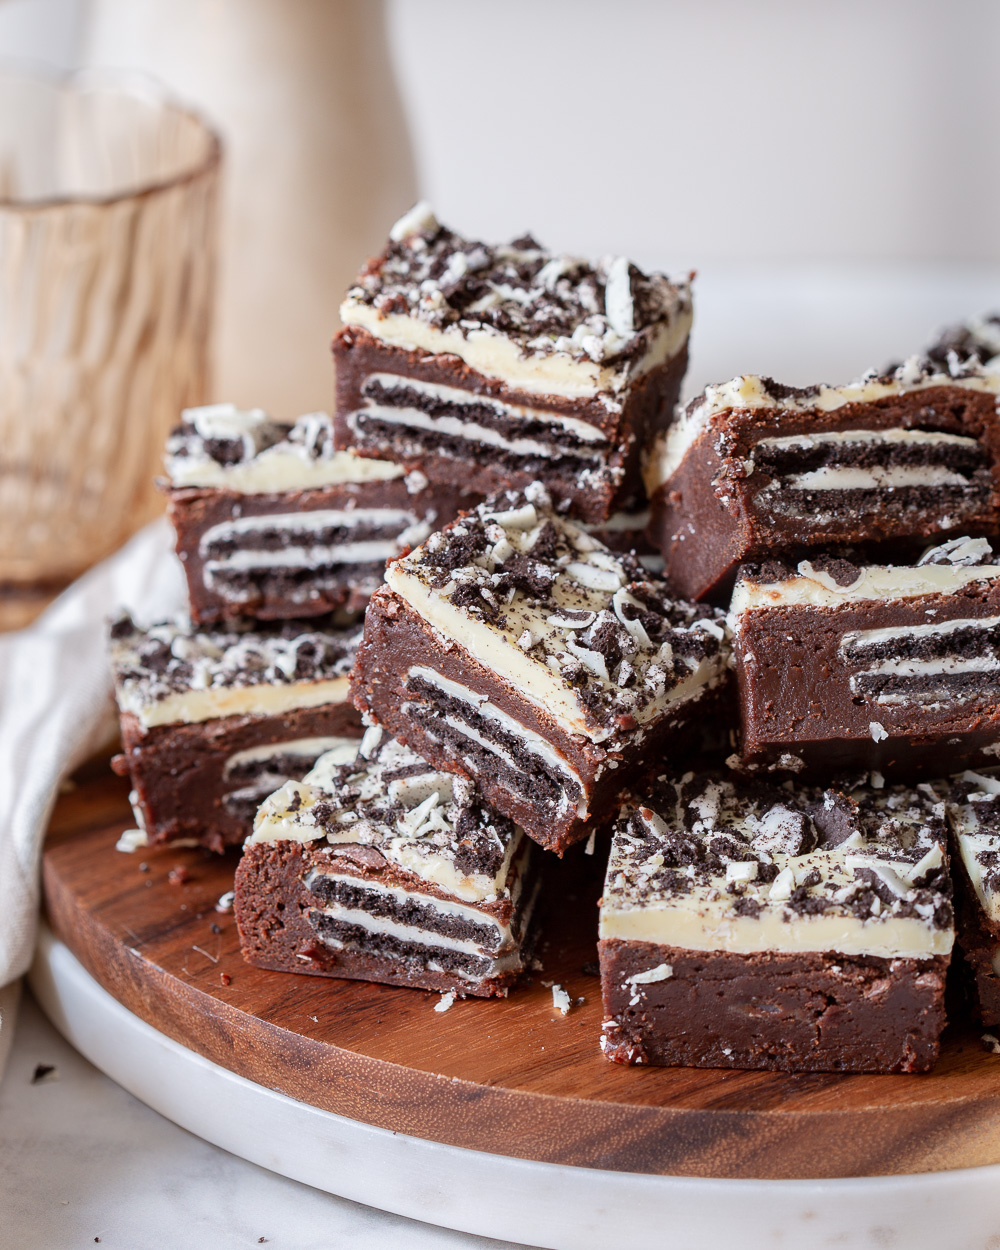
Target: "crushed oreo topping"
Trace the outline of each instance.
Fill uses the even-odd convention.
[[[951,326],[941,331],[935,343],[926,350],[927,358],[942,367],[947,367],[952,356],[963,362],[975,360],[983,365],[991,364],[995,368],[1000,362],[1000,311],[971,317],[961,324]]]
[[[275,835],[307,842],[324,838],[332,844],[367,847],[421,875],[434,875],[433,864],[443,861],[461,877],[495,879],[501,871],[518,832],[514,823],[485,804],[471,780],[435,770],[414,752],[375,728],[367,733],[355,760],[345,763],[334,753],[321,757],[302,781],[290,781],[267,799],[258,816],[253,841],[269,840]]]
[[[943,361],[927,355],[915,355],[883,371],[872,369],[846,384],[837,385],[819,384],[806,387],[792,387],[759,375],[740,375],[727,381],[709,385],[689,402],[679,425],[695,426],[711,415],[733,409],[776,408],[806,412],[820,402],[827,408],[864,400],[870,388],[878,398],[883,393],[899,393],[931,386],[972,385],[991,391],[1000,390],[1000,373],[984,367],[975,354],[964,359],[951,351]]]
[[[224,631],[198,630],[179,622],[164,622],[143,630],[124,612],[110,624],[110,650],[116,693],[121,709],[134,711],[183,692],[268,685],[284,685],[325,680],[349,674],[361,636],[361,626],[356,621],[338,625],[338,618],[314,618],[267,627],[253,621],[233,623]]]
[[[335,454],[332,419],[326,413],[318,412],[303,415],[291,424],[274,421],[259,409],[241,410],[232,404],[218,404],[183,411],[181,424],[173,430],[167,441],[165,464],[170,481],[182,480],[185,471],[193,465],[211,461],[223,467],[245,464],[268,451],[295,455],[306,461],[332,458]]]
[[[632,556],[614,553],[581,528],[554,513],[544,489],[536,482],[524,492],[507,491],[494,496],[394,564],[394,572],[416,577],[449,604],[523,652],[574,691],[585,717],[596,729],[633,728],[665,708],[677,687],[689,682],[691,691],[719,683],[724,678],[728,651],[723,614],[715,609],[673,599],[665,583],[649,576]]]
[[[690,287],[656,273],[647,275],[623,257],[608,257],[595,264],[580,258],[549,253],[528,234],[507,244],[493,245],[466,239],[439,223],[427,205],[418,205],[392,228],[386,251],[368,264],[347,296],[345,321],[350,322],[350,304],[369,306],[382,316],[399,315],[417,318],[438,330],[501,335],[515,341],[524,355],[546,356],[558,353],[603,364],[636,358],[647,348],[651,329],[691,310]]]
[[[770,557],[765,560],[745,562],[739,569],[736,580],[761,585],[775,584],[798,577],[807,577],[844,590],[850,589],[859,581],[866,568],[885,567],[902,569],[932,565],[959,567],[993,566],[1000,563],[1000,551],[995,552],[987,539],[980,537],[972,538],[963,536],[954,538],[926,549],[914,562],[883,566],[879,561],[885,558],[877,551],[854,547],[834,547],[821,551],[809,553],[806,559],[800,560],[790,557]]]
[[[662,908],[682,899],[684,906],[712,906],[738,916],[757,918],[770,910],[787,923],[803,917],[836,914],[875,924],[893,917],[915,917],[930,929],[948,929],[953,925],[945,801],[930,786],[839,789],[775,784],[721,773],[687,774],[678,780],[660,776],[642,802],[627,802],[616,826],[604,892],[604,906],[616,908]]]

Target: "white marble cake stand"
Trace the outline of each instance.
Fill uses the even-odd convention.
[[[449,1228],[559,1250],[611,1250],[631,1244],[685,1250],[732,1246],[744,1250],[863,1250],[899,1247],[908,1250],[995,1250],[1000,1249],[1000,1165],[909,1176],[813,1181],[712,1180],[648,1175],[553,1165],[463,1149],[391,1132],[311,1107],[237,1076],[159,1033],[112,998],[48,929],[43,929],[30,979],[34,993],[56,1028],[92,1063],[154,1110],[205,1140],[282,1175],[374,1207]]]

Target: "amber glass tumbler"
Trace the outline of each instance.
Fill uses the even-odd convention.
[[[146,80],[104,75],[55,80],[0,67],[0,619],[9,626],[32,595],[40,601],[115,548],[162,507],[153,484],[166,435],[183,408],[203,402],[208,395],[216,248],[216,213],[221,155],[219,139],[205,123]]]

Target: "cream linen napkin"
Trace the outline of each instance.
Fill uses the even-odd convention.
[[[10,1046],[17,1001],[15,983],[30,965],[36,934],[40,892],[39,873],[42,841],[60,781],[114,734],[115,714],[107,652],[107,619],[121,607],[129,608],[143,624],[182,612],[185,605],[183,574],[171,550],[171,534],[165,520],[148,525],[116,554],[88,572],[62,594],[30,628],[0,636],[0,1075]]]

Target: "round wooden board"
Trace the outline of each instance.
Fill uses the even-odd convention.
[[[233,916],[216,912],[216,901],[231,888],[236,858],[211,857],[196,848],[124,854],[114,851],[118,835],[132,824],[125,786],[103,766],[93,766],[57,804],[44,856],[44,892],[52,928],[102,986],[131,1011],[163,1033],[235,1073],[306,1103],[382,1128],[443,1143],[544,1162],[679,1176],[784,1179],[890,1175],[1000,1163],[1000,1058],[984,1051],[978,1031],[962,1024],[949,1028],[936,1070],[925,1076],[789,1075],[712,1070],[627,1068],[606,1062],[597,1045],[601,1016],[599,982],[588,966],[596,960],[596,902],[600,887],[599,858],[574,855],[549,864],[540,954],[544,968],[504,1000],[459,1000],[446,1012],[434,1011],[439,995],[362,983],[262,971],[242,963]],[[554,1009],[549,982],[560,983],[578,1003],[565,1018]]]

